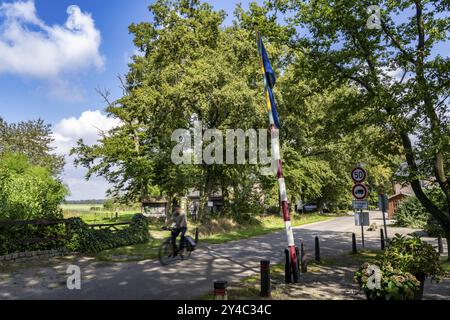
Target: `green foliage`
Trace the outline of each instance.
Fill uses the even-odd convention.
[[[426,227],[429,217],[428,213],[417,198],[413,196],[407,198],[400,203],[396,210],[395,218],[398,226],[403,227],[408,227],[421,229]]]
[[[41,225],[28,225],[26,226],[9,226],[0,228],[0,255],[6,255],[12,253],[30,251],[57,249],[63,248],[66,242],[65,240],[55,240],[38,243],[19,243],[22,241],[28,241],[39,238],[43,239],[64,238],[67,234],[64,225],[49,226]]]
[[[387,263],[391,264],[393,268],[408,272],[417,276],[423,275],[436,281],[440,281],[445,274],[440,263],[440,254],[434,249],[432,245],[422,241],[418,236],[406,237],[397,234],[390,242],[389,247],[386,251],[383,258],[383,263]]]
[[[443,268],[440,262],[440,255],[431,245],[423,241],[417,236],[406,237],[397,234],[390,242],[388,247],[381,258],[377,261],[363,264],[359,270],[355,273],[355,279],[366,294],[369,299],[375,300],[379,299],[384,300],[410,300],[415,299],[416,293],[420,291],[421,284],[418,279],[423,279],[428,278],[440,282],[442,278],[449,275]],[[372,288],[368,286],[369,279],[372,275],[368,269],[370,265],[377,265],[381,270],[381,288]]]
[[[422,228],[431,236],[446,236],[443,228],[436,220],[426,209],[414,195],[401,202],[396,211],[396,220],[398,225],[403,227]],[[426,194],[431,201],[437,205],[440,209],[445,210],[445,196],[441,189],[435,187],[426,191]]]
[[[414,300],[415,292],[420,288],[420,282],[410,273],[402,271],[399,269],[395,269],[389,264],[364,263],[355,274],[355,281],[357,281],[369,300]],[[368,284],[370,280],[369,278],[373,276],[368,267],[375,265],[379,267],[381,272],[381,278],[380,287],[369,287]]]
[[[55,149],[52,146],[54,139],[52,135],[51,126],[46,124],[41,120],[32,121],[9,124],[0,117],[0,158],[6,153],[19,153],[25,155],[33,165],[46,168],[54,175],[61,173],[64,165],[64,157],[56,155],[51,152]]]
[[[53,177],[47,168],[32,165],[24,155],[15,153],[5,153],[0,158],[0,219],[7,220],[53,219],[62,219],[62,212],[59,206],[61,204],[68,192],[64,185],[58,180]]]
[[[347,97],[347,103],[341,100],[331,112],[332,129],[329,133],[331,138],[334,134],[346,136],[339,129],[355,132],[355,150],[359,149],[359,138],[366,139],[364,132],[373,131],[373,137],[365,145],[376,158],[386,164],[400,156],[407,161],[408,168],[400,179],[411,182],[420,201],[443,228],[450,234],[450,187],[449,183],[450,135],[448,83],[450,59],[437,53],[440,47],[450,40],[450,18],[447,13],[450,8],[449,1],[378,1],[369,3],[381,7],[380,28],[367,28],[371,13],[367,11],[369,5],[367,1],[322,0],[288,1],[270,0],[270,4],[280,11],[286,19],[288,28],[302,30],[288,41],[304,59],[297,72],[306,75],[311,83],[320,83],[322,88],[335,92],[340,87],[356,89],[356,93]],[[446,206],[440,206],[425,195],[420,182],[432,178],[436,181],[446,197]],[[368,181],[382,189],[388,187],[385,182]],[[412,144],[411,135],[417,140]],[[305,100],[301,97],[298,106]],[[358,161],[362,158],[353,154]],[[309,93],[304,86],[305,95]]]
[[[143,215],[139,214],[133,217],[132,224],[128,227],[115,232],[108,230],[93,230],[79,218],[72,218],[70,222],[72,237],[66,246],[69,250],[78,252],[89,253],[97,253],[109,249],[135,244],[143,243],[149,241],[148,223],[146,218]]]

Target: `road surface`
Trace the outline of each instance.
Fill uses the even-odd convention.
[[[44,266],[40,265],[10,272],[0,270],[0,299],[57,300],[100,300],[119,299],[148,300],[152,299],[165,300],[193,299],[211,292],[214,280],[238,281],[259,271],[259,261],[266,258],[275,263],[282,262],[286,243],[285,231],[217,245],[201,245],[189,261],[180,261],[168,267],[163,267],[155,260],[122,263],[100,262],[84,257],[73,258],[68,260],[63,258],[48,263]],[[322,257],[324,258],[340,255],[350,252],[352,247],[351,236],[353,232],[357,234],[358,246],[361,247],[360,227],[354,227],[354,216],[346,216],[323,222],[316,223],[293,229],[297,245],[303,240],[311,258],[314,248],[314,239],[317,234],[320,238]],[[66,284],[67,277],[66,270],[71,263],[81,267],[82,277],[81,290],[68,290]],[[372,232],[365,232],[367,248],[380,248],[379,230]],[[387,228],[390,236],[397,232],[403,234],[416,231],[409,229]],[[381,215],[373,212],[372,217],[380,226],[382,223]]]

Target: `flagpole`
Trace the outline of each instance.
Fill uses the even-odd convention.
[[[292,274],[294,283],[298,283],[299,279],[298,260],[291,222],[291,218],[285,180],[283,173],[280,147],[279,130],[275,125],[269,93],[268,81],[266,75],[262,54],[262,40],[259,31],[256,31],[257,35],[257,40],[260,57],[260,68],[264,81],[265,93],[268,110],[270,127],[272,151],[272,161],[277,162],[277,176],[279,187],[279,191],[281,206],[281,210],[285,225],[286,234],[290,257]]]

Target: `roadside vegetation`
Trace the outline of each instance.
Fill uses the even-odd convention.
[[[210,244],[216,244],[245,239],[282,230],[285,228],[282,218],[278,216],[255,217],[253,224],[244,226],[237,224],[229,219],[218,219],[212,220],[203,224],[189,223],[189,229],[188,234],[194,236],[195,228],[199,227],[199,241],[200,245],[205,243]],[[163,223],[150,223],[149,228],[150,240],[146,243],[106,250],[95,255],[96,258],[103,261],[113,261],[117,262],[143,260],[156,258],[158,255],[158,251],[162,241],[170,236],[169,232],[161,230]],[[291,224],[296,227],[312,223],[334,219],[336,215],[307,214],[303,217],[299,216],[294,217]]]

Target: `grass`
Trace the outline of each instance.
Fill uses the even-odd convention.
[[[65,204],[61,206],[63,213],[65,219],[71,218],[78,217],[82,218],[85,223],[90,224],[102,224],[122,222],[127,222],[131,221],[131,219],[139,210],[134,209],[120,210],[117,211],[118,215],[118,219],[115,219],[115,215],[116,211],[104,210],[102,205],[94,204]],[[91,208],[96,208],[96,210],[91,210]]]
[[[140,261],[145,260],[154,259],[158,257],[158,251],[162,241],[159,239],[152,239],[146,243],[123,247],[121,247],[103,251],[95,255],[95,258],[100,261],[117,262],[125,262]]]
[[[450,273],[450,260],[449,262],[448,257],[445,257],[441,258],[441,260],[442,266],[445,271]]]
[[[120,262],[137,261],[157,258],[159,247],[164,239],[170,236],[169,232],[161,230],[162,224],[152,224],[149,228],[150,235],[152,240],[147,243],[134,245],[107,250],[95,255],[98,260],[103,261]],[[280,217],[268,216],[258,218],[259,223],[245,228],[238,226],[238,229],[230,231],[222,231],[208,235],[200,234],[200,243],[218,244],[236,240],[247,239],[256,236],[270,233],[284,229],[284,223]],[[295,227],[311,223],[332,219],[335,216],[327,216],[313,214],[307,215],[303,218],[297,217],[292,220],[292,225]],[[195,224],[191,224],[188,234],[192,235],[196,226]]]
[[[201,237],[202,242],[205,242],[214,244],[218,244],[236,240],[246,239],[257,236],[272,233],[277,231],[284,230],[285,226],[283,221],[280,217],[272,216],[268,216],[264,217],[258,218],[258,223],[231,231],[226,232],[222,232],[206,235]],[[292,220],[292,226],[297,227],[308,224],[329,220],[336,216],[327,216],[316,214],[310,214],[303,217],[294,217]]]

